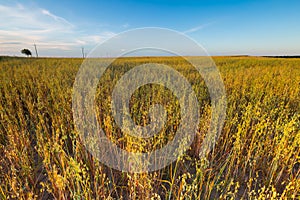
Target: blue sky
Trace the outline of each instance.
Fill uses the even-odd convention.
[[[72,57],[81,56],[81,47],[84,47],[87,53],[98,44],[119,33],[133,28],[150,27],[159,27],[172,29],[184,33],[199,43],[212,55],[234,55],[238,54],[259,55],[289,55],[300,54],[300,1],[294,0],[267,0],[263,1],[253,0],[240,0],[180,1],[175,0],[171,1],[159,0],[146,1],[142,0],[138,1],[118,0],[98,1],[44,0],[37,1],[31,0],[24,1],[0,0],[0,55],[20,55],[21,48],[27,48],[34,50],[33,43],[37,43],[40,56],[61,56]]]

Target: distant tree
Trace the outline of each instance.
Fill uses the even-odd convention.
[[[28,58],[28,56],[32,56],[32,54],[30,50],[28,49],[23,49],[22,48],[21,53],[26,55]]]

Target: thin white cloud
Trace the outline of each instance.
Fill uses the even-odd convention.
[[[210,23],[203,24],[189,29],[182,32],[186,34],[188,33],[191,33],[196,32],[204,28],[213,24],[214,24],[214,22],[210,22]]]
[[[74,27],[74,25],[69,22],[65,19],[61,17],[57,16],[53,14],[49,11],[44,9],[41,10],[41,11],[43,14],[48,16],[52,18],[59,23],[61,23],[69,25],[70,27]]]
[[[75,51],[80,47],[84,45],[94,45],[114,35],[114,33],[105,31],[106,32],[100,32],[98,36],[96,33],[88,33],[84,34],[80,33],[79,28],[64,18],[56,15],[46,9],[37,7],[29,6],[18,3],[18,4],[8,6],[6,5],[0,5],[0,55],[20,55],[20,49],[33,47],[34,42],[38,45],[39,50],[45,51],[40,54],[48,55],[47,50],[55,49],[64,51]],[[59,56],[59,51],[56,52]]]
[[[66,20],[60,17],[54,15],[49,12],[45,12],[45,10],[33,7],[26,7],[20,4],[16,6],[6,6],[0,5],[0,26],[2,30],[12,30],[10,31],[19,30],[40,30],[40,31],[69,29],[74,26]]]
[[[97,44],[106,40],[107,39],[112,37],[116,35],[115,33],[106,31],[98,35],[92,35],[84,36],[80,37],[80,41],[83,43],[87,44],[88,43],[95,43]]]
[[[130,26],[129,23],[126,23],[122,25],[122,28],[128,28]]]

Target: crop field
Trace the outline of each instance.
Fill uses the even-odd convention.
[[[227,98],[226,120],[214,147],[205,158],[199,157],[201,145],[209,128],[211,113],[211,101],[205,81],[196,70],[177,57],[145,57],[119,58],[106,70],[99,81],[95,102],[98,122],[108,138],[124,150],[132,152],[145,152],[160,148],[173,138],[180,123],[180,107],[177,99],[170,90],[160,85],[150,84],[141,87],[132,94],[130,101],[130,114],[135,123],[144,126],[149,123],[149,108],[154,103],[161,103],[167,111],[167,119],[161,131],[150,139],[136,138],[122,132],[115,122],[111,112],[111,94],[116,83],[124,73],[138,65],[149,62],[166,64],[177,70],[188,80],[196,94],[200,111],[199,127],[195,138],[189,149],[175,161],[166,167],[152,172],[130,173],[116,170],[105,165],[92,156],[83,144],[74,125],[72,107],[73,83],[83,59],[75,58],[28,58],[0,57],[0,199],[173,199],[300,199],[300,58],[234,57],[213,57],[223,79]]]

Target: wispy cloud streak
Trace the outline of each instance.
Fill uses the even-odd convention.
[[[204,24],[203,24],[189,29],[182,32],[186,34],[196,32],[215,23],[216,22],[212,22]]]
[[[92,46],[113,36],[114,32],[105,31],[98,33],[86,33],[84,34],[79,31],[81,27],[78,27],[71,22],[64,18],[56,15],[46,9],[33,6],[29,6],[21,4],[16,4],[12,5],[0,5],[0,55],[20,55],[20,48],[30,48],[35,42],[38,46],[40,51],[44,51],[45,55],[47,55],[47,50],[52,49],[58,49],[57,54],[60,54],[59,50],[64,51],[77,51],[77,49],[84,45],[88,45]]]

